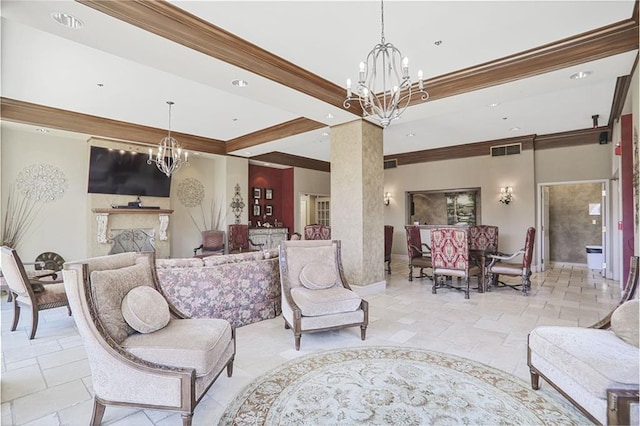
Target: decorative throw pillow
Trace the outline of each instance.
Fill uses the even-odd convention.
[[[150,333],[158,330],[164,327],[169,323],[170,317],[169,307],[166,301],[162,295],[152,287],[144,286],[140,286],[134,288],[127,293],[122,302],[122,313],[125,320],[133,329],[141,333]]]
[[[313,262],[304,266],[300,274],[300,281],[303,286],[309,289],[314,290],[326,289],[334,286],[337,280],[336,272],[332,266],[325,263]]]
[[[618,337],[628,343],[637,347],[640,347],[639,323],[640,317],[640,300],[631,300],[618,307],[613,313],[611,317],[611,328],[616,335]]]

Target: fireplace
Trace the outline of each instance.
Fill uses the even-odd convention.
[[[174,210],[162,209],[146,209],[142,208],[130,209],[97,209],[92,209],[94,217],[91,235],[91,256],[99,256],[124,252],[139,251],[155,251],[157,258],[170,258],[169,216]]]

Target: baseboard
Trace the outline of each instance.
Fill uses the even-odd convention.
[[[363,286],[355,285],[350,285],[351,289],[355,292],[362,297],[383,292],[386,290],[386,280],[378,282]]]

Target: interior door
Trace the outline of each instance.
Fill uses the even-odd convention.
[[[541,186],[542,194],[542,252],[542,258],[539,263],[540,263],[539,267],[540,271],[545,271],[548,267],[550,254],[549,217],[549,186]]]

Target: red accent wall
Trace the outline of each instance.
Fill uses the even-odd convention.
[[[632,129],[632,115],[629,114],[621,116],[621,146],[622,150],[621,161],[621,181],[622,203],[622,241],[623,277],[625,284],[629,271],[629,259],[633,254],[635,243],[634,235],[633,188],[633,152]]]
[[[249,165],[249,179],[248,186],[249,190],[248,217],[254,227],[257,221],[264,223],[265,221],[264,213],[266,204],[273,206],[273,215],[266,217],[266,222],[272,224],[276,220],[283,223],[283,226],[289,228],[289,232],[292,232],[294,226],[293,201],[293,168],[282,169],[253,165]],[[264,215],[259,217],[253,216],[253,206],[256,199],[253,198],[253,188],[261,188],[262,195],[258,202]],[[265,189],[272,189],[273,193],[273,199],[269,200],[265,199]]]

